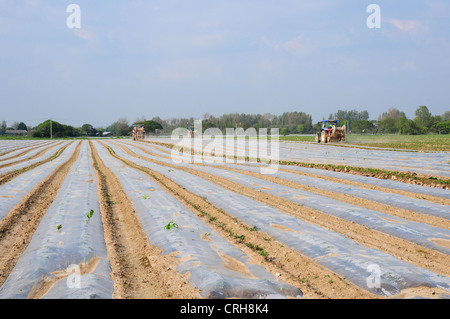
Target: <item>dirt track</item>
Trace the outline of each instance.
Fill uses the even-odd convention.
[[[106,245],[114,289],[113,298],[202,298],[201,290],[191,282],[189,272],[181,273],[176,270],[189,260],[178,258],[176,252],[167,254],[149,239],[139,218],[138,212],[126,187],[113,171],[104,164],[114,159],[152,181],[225,240],[248,256],[249,264],[263,267],[278,280],[301,290],[304,298],[374,298],[423,296],[429,298],[438,298],[450,295],[450,291],[437,287],[409,286],[394,296],[375,293],[361,284],[356,284],[336,270],[329,269],[316,258],[311,258],[272,235],[237,217],[229,205],[221,206],[211,202],[210,198],[182,185],[171,176],[178,172],[190,175],[226,191],[240,196],[308,224],[333,233],[364,247],[382,252],[402,261],[446,278],[450,277],[450,255],[444,252],[450,245],[450,236],[446,237],[450,227],[448,218],[382,203],[372,199],[311,186],[278,176],[264,175],[248,169],[246,164],[217,166],[202,163],[181,165],[171,161],[170,149],[155,143],[105,140],[89,142],[90,157],[97,176],[97,188]],[[31,240],[34,232],[46,210],[54,199],[70,167],[79,155],[79,144],[71,157],[17,204],[0,223],[0,275],[0,286],[4,283]],[[306,192],[312,196],[323,196],[336,202],[358,209],[383,213],[385,221],[403,226],[403,222],[442,229],[442,234],[428,240],[431,246],[426,246],[402,237],[312,208],[275,193],[277,187],[294,191]],[[403,196],[407,200],[420,199],[423,203],[445,208],[450,204],[450,198],[433,195],[350,181],[344,177],[325,177],[318,174],[295,171],[286,166],[280,166],[280,172],[352,186],[384,193]],[[65,150],[64,146],[49,158],[0,176],[0,188],[19,176],[57,158]],[[248,267],[233,257],[219,252],[226,269],[254,278]],[[270,228],[291,235],[299,231],[274,221],[270,223]],[[260,182],[243,183],[246,176]],[[25,155],[34,148],[22,148],[21,155]],[[12,167],[19,163],[23,163],[24,159],[6,164]],[[44,148],[32,157],[37,159],[44,153]],[[201,234],[202,240],[208,242],[208,234]],[[54,144],[45,148],[46,151],[60,144]],[[162,167],[168,173],[163,173],[158,167]],[[334,258],[331,252],[326,258]]]

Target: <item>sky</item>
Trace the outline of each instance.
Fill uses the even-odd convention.
[[[450,2],[446,0],[317,0],[313,1],[299,0],[124,0],[118,1],[66,0],[0,0],[0,118],[9,124],[20,121],[32,127],[51,118],[61,123],[78,127],[86,123],[105,128],[122,116],[132,122],[141,117],[154,118],[193,117],[199,119],[206,113],[216,116],[228,113],[264,114],[268,112],[276,115],[296,111],[311,114],[314,123],[340,110],[367,110],[372,120],[390,108],[398,108],[411,119],[419,106],[426,105],[433,115],[441,115],[450,108]],[[377,4],[380,9],[380,28],[369,28],[367,21],[373,12],[366,11],[369,4]],[[77,4],[80,10],[79,20],[72,20],[74,11],[66,12],[69,4]],[[69,24],[67,20],[80,22],[79,28]]]

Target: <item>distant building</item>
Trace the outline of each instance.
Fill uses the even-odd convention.
[[[17,136],[24,136],[28,135],[28,131],[26,130],[6,130],[5,133],[6,135]]]
[[[103,134],[101,134],[105,137],[110,136],[112,136],[112,133],[110,132],[103,132]]]

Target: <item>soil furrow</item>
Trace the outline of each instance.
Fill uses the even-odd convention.
[[[358,167],[354,167],[346,165],[322,164],[318,164],[293,161],[285,161],[279,160],[279,164],[285,165],[319,169],[340,172],[350,174],[365,176],[369,176],[373,178],[383,179],[382,180],[395,178],[396,181],[402,183],[447,189],[450,189],[449,183],[450,179],[440,176],[435,176],[421,173],[419,174],[414,172],[388,171],[380,168]],[[144,141],[142,142],[160,145],[169,148],[173,148],[175,144],[166,143],[154,141]],[[191,149],[191,153],[201,155],[202,151],[195,151]],[[209,156],[214,156],[214,154],[202,154]],[[368,169],[372,171],[371,173],[366,172]],[[231,158],[237,158],[234,156],[228,156]],[[224,159],[227,155],[223,155]],[[259,162],[262,159],[258,159]]]
[[[37,186],[27,195],[22,200],[7,216],[0,221],[0,285],[2,285],[27,247],[42,218],[56,196],[68,172],[73,164],[79,156],[81,143],[79,143],[71,157],[65,162],[55,169],[41,184]]]
[[[332,181],[338,183],[369,189],[381,191],[387,193],[393,193],[398,194],[416,199],[420,199],[436,203],[442,205],[450,205],[450,200],[445,198],[424,194],[420,194],[403,190],[393,189],[386,187],[379,186],[370,184],[366,184],[361,182],[351,181],[341,178],[320,175],[320,174],[307,173],[280,167],[279,170],[280,171],[316,178],[328,181]],[[151,142],[145,142],[147,146],[154,148],[169,155],[169,156],[165,158],[170,158],[170,153],[166,150],[151,144]],[[248,164],[236,163],[235,166],[249,166]],[[159,157],[165,157],[159,154],[151,154]]]
[[[162,162],[139,156],[127,148],[119,144],[113,143],[122,148],[127,154],[156,164],[179,169],[200,177],[224,188],[237,193],[242,194],[267,205],[308,222],[339,233],[349,238],[370,248],[374,248],[383,251],[417,266],[426,268],[432,271],[446,276],[450,275],[450,270],[448,266],[450,263],[450,256],[405,240],[392,236],[356,223],[347,221],[307,207],[301,207],[296,203],[291,202],[285,199],[244,186],[240,184],[218,176],[196,170]]]
[[[8,167],[22,163],[33,159],[38,158],[48,151],[49,150],[63,143],[64,142],[60,142],[53,145],[46,147],[34,155],[27,158],[22,159],[17,161],[1,165],[0,164],[0,168]]]
[[[204,166],[232,171],[243,174],[259,178],[285,186],[292,188],[314,193],[318,195],[325,196],[336,200],[342,202],[381,212],[387,214],[415,222],[424,223],[428,224],[432,226],[446,229],[450,229],[450,221],[445,219],[404,209],[355,196],[335,192],[298,183],[280,178],[248,171],[248,170],[234,168],[230,166],[219,166],[197,163],[192,163],[195,165]],[[133,145],[149,155],[170,159],[170,157],[165,157],[138,146],[137,145]],[[442,198],[432,202],[438,202],[442,205],[450,205],[450,200]],[[300,175],[316,178],[316,175],[300,173]],[[397,194],[397,191],[386,189],[385,192],[390,193]],[[297,173],[299,172],[288,170],[282,170],[291,173]],[[358,186],[347,181],[345,184]],[[330,179],[321,177],[327,181]]]
[[[261,265],[277,277],[281,275],[284,281],[302,290],[305,298],[381,298],[347,281],[341,276],[322,266],[315,261],[280,243],[266,233],[256,230],[228,213],[223,209],[215,206],[202,197],[194,194],[165,176],[146,167],[140,166],[119,156],[108,146],[102,143],[111,154],[127,165],[143,172],[154,179],[160,186],[176,198],[199,217],[205,220],[216,231],[234,245],[243,251],[251,258],[253,262]],[[267,254],[261,254],[259,248],[263,247]]]
[[[1,154],[0,157],[4,157],[3,156],[13,152],[18,151],[23,149],[27,149],[26,150],[16,155],[16,157],[19,157],[24,155],[40,147],[46,146],[41,144],[40,144],[36,146],[32,145],[33,146],[27,146],[19,148],[13,149],[7,152]],[[0,159],[0,162],[11,159],[11,157],[7,158]]]
[[[112,270],[111,275],[114,282],[115,291],[113,297],[119,299],[201,298],[199,291],[188,283],[188,274],[183,275],[174,270],[178,262],[176,257],[170,254],[164,256],[158,247],[151,245],[136,214],[132,203],[126,194],[116,176],[104,165],[103,161],[99,156],[92,142],[89,142],[96,172],[99,183],[98,188],[102,218],[107,246],[107,250]]]
[[[10,181],[16,177],[24,173],[44,164],[54,160],[62,154],[68,146],[72,144],[74,142],[70,142],[69,144],[58,149],[53,155],[46,159],[32,164],[26,167],[25,167],[0,175],[0,186]]]

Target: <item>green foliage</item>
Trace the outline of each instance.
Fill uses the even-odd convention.
[[[56,121],[47,120],[34,128],[30,133],[31,137],[45,138],[49,138],[51,137],[55,138],[74,137],[79,136],[79,132],[72,126],[66,125],[61,124]]]
[[[174,223],[174,222],[172,219],[164,228],[167,230],[169,230],[173,228],[179,228],[178,224]]]
[[[89,213],[86,215],[88,219],[89,222],[92,217],[94,213],[95,212],[91,209]]]

